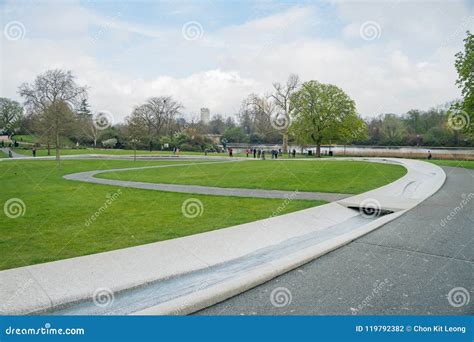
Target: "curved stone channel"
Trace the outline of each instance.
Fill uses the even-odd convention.
[[[193,165],[201,165],[221,163],[234,163],[242,160],[233,160],[231,161],[225,161],[197,163],[190,163],[149,166],[128,168],[89,171],[71,174],[63,176],[65,179],[100,184],[133,188],[170,192],[187,193],[207,195],[245,197],[265,198],[274,199],[284,199],[289,198],[299,200],[321,200],[331,202],[337,201],[354,195],[352,194],[291,191],[252,189],[238,188],[227,188],[191,185],[155,183],[96,178],[95,175],[104,173],[125,171],[149,169],[154,168],[177,167]]]

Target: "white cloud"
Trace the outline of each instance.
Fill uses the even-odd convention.
[[[454,53],[461,48],[464,29],[470,27],[469,12],[463,3],[457,2],[415,5],[403,2],[395,4],[353,3],[337,3],[338,15],[333,21],[342,23],[328,35],[320,36],[320,25],[327,14],[314,6],[296,7],[271,15],[256,15],[253,20],[212,31],[203,22],[204,34],[202,40],[188,41],[181,36],[181,23],[173,27],[143,25],[127,21],[126,13],[117,12],[105,17],[74,3],[59,5],[55,3],[48,8],[41,6],[15,12],[15,5],[9,5],[5,18],[21,19],[27,29],[25,39],[18,41],[0,40],[2,50],[0,96],[17,98],[16,89],[21,82],[32,81],[36,75],[50,68],[63,68],[72,70],[80,82],[90,86],[90,102],[95,109],[112,111],[118,122],[131,112],[132,108],[150,96],[171,95],[184,103],[187,113],[197,113],[202,106],[208,106],[213,113],[231,115],[238,111],[242,99],[252,92],[269,92],[273,81],[284,81],[288,74],[296,72],[305,80],[313,79],[338,85],[354,98],[361,114],[374,115],[381,111],[401,113],[413,108],[427,108],[458,97],[460,93],[455,86]],[[377,21],[382,29],[381,37],[368,42],[360,37],[360,25],[369,20]],[[424,9],[422,20],[416,11]],[[63,18],[56,23],[51,17]]]

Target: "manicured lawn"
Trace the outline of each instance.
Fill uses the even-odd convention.
[[[122,248],[209,231],[269,217],[278,209],[278,213],[286,213],[322,204],[322,201],[291,201],[283,207],[283,200],[275,199],[260,199],[182,194],[125,188],[71,181],[61,178],[65,174],[89,170],[168,164],[174,161],[165,162],[84,160],[63,160],[61,169],[57,169],[54,161],[21,161],[5,160],[0,163],[0,204],[2,208],[0,215],[0,269],[6,269]],[[201,202],[204,209],[201,216],[190,218],[184,216],[182,210],[183,202],[193,197]],[[6,202],[12,199],[21,199],[25,205],[24,215],[16,218],[9,218],[3,209]],[[99,213],[95,221],[88,221],[95,213]]]
[[[158,183],[187,184],[222,187],[269,189],[347,193],[361,193],[392,182],[405,174],[406,170],[402,166],[366,162],[318,160],[314,161],[264,161],[258,160],[210,165],[193,165],[176,168],[152,169],[117,172],[100,174],[96,177]]]
[[[0,149],[0,158],[8,158],[8,155],[2,151]]]
[[[88,148],[81,148],[77,149],[61,149],[61,155],[69,155],[92,154],[121,155],[134,155],[134,150],[114,149],[104,149],[96,148],[98,149]],[[155,151],[141,150],[137,150],[137,155],[169,155],[174,154],[170,151]],[[31,157],[32,153],[31,148],[23,149],[25,148],[14,148],[13,150],[18,153],[26,155]],[[180,152],[179,155],[198,155],[203,156],[205,152]],[[37,156],[47,156],[47,150],[42,148],[37,150]],[[225,156],[228,154],[222,153],[209,153],[208,156]],[[55,150],[51,148],[51,155],[54,156],[55,154]]]
[[[459,167],[463,168],[474,169],[474,161],[458,160],[432,160],[431,162],[438,165],[443,166]]]

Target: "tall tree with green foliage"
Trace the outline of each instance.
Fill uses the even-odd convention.
[[[457,130],[462,130],[472,136],[474,135],[474,35],[467,30],[467,36],[464,40],[464,51],[461,51],[456,54],[455,66],[458,74],[458,78],[456,84],[461,90],[463,101],[453,105],[452,110],[454,110],[450,118],[450,126]]]
[[[298,141],[315,144],[317,145],[316,156],[321,157],[321,144],[328,141],[343,141],[352,138],[356,139],[366,135],[367,128],[365,122],[357,115],[355,102],[341,89],[334,85],[321,83],[317,81],[304,82],[299,90],[292,95],[291,99],[294,109],[292,112],[292,120],[290,129],[294,136],[298,136]]]

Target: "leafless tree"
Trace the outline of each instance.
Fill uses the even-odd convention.
[[[249,130],[253,130],[258,133],[265,135],[274,130],[271,125],[271,118],[275,110],[275,105],[264,96],[260,96],[256,94],[250,94],[243,102],[240,114],[240,121],[242,122],[249,121],[244,124],[253,126]]]
[[[158,97],[153,97],[148,99],[145,104],[143,104],[135,108],[128,120],[136,125],[143,125],[142,130],[148,141],[150,150],[152,149],[153,141],[159,138],[160,135],[164,134],[166,129],[170,127],[171,124],[175,119],[183,107],[180,103],[176,101],[170,96],[162,96]]]
[[[291,96],[298,88],[300,84],[299,76],[295,74],[291,74],[285,84],[283,85],[277,82],[273,83],[274,92],[271,96],[276,106],[279,110],[278,115],[283,116],[283,120],[284,124],[278,125],[281,130],[283,137],[283,151],[286,152],[288,151],[288,132],[290,120],[290,115],[293,110],[293,107],[290,100]]]
[[[75,107],[79,105],[81,100],[87,96],[87,88],[76,85],[75,78],[71,72],[58,69],[49,70],[42,74],[38,75],[32,84],[24,83],[19,87],[19,93],[24,99],[25,106],[30,115],[35,116],[35,120],[41,129],[41,133],[48,143],[48,152],[51,143],[54,142],[56,149],[56,159],[59,163],[60,157],[60,138],[71,127],[71,120],[75,119],[73,112]]]

